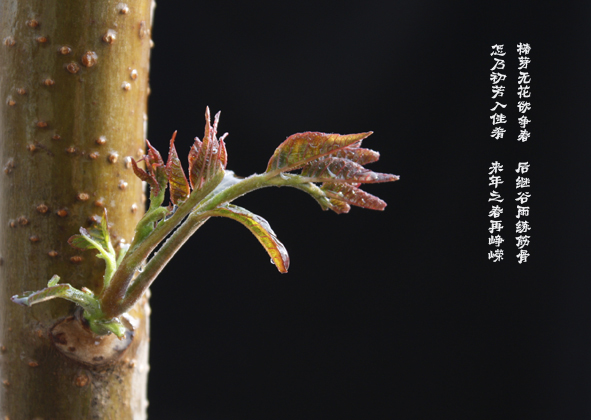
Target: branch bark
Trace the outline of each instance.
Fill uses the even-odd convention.
[[[131,313],[139,320],[132,343],[115,361],[91,366],[58,350],[51,330],[58,321],[73,315],[74,304],[57,300],[27,308],[10,303],[10,297],[23,291],[42,289],[54,273],[77,288],[87,287],[97,294],[101,292],[104,262],[95,258],[92,251],[78,251],[68,245],[67,239],[107,207],[113,238],[130,241],[144,207],[141,181],[134,176],[129,159],[143,155],[146,121],[152,0],[131,0],[126,4],[109,1],[78,1],[0,0],[0,165],[4,170],[0,174],[0,379],[0,418],[17,419],[41,418],[72,419],[144,419],[146,414],[146,399],[148,340],[148,306],[145,300]],[[79,353],[75,345],[59,343],[65,352]]]

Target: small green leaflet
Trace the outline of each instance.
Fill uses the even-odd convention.
[[[47,287],[51,287],[56,285],[59,283],[60,279],[61,278],[57,275],[55,275],[48,281],[47,286]]]
[[[97,257],[105,260],[106,265],[104,277],[105,286],[108,284],[117,266],[116,253],[111,243],[108,228],[107,213],[106,208],[100,224],[96,224],[88,231],[81,226],[79,235],[74,235],[68,239],[68,243],[72,246],[78,249],[83,250],[95,249],[99,251]]]

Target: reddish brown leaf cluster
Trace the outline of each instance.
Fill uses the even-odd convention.
[[[329,208],[337,213],[345,213],[349,211],[351,205],[377,210],[383,210],[386,206],[386,202],[358,188],[363,183],[375,183],[396,181],[400,178],[395,175],[374,172],[363,167],[363,165],[377,161],[380,153],[361,147],[361,141],[373,133],[370,132],[346,135],[307,132],[292,135],[277,148],[268,165],[267,172],[278,173],[290,171],[301,168],[301,176],[310,182],[323,182],[321,189],[326,197],[316,197],[325,210]]]
[[[219,171],[225,169],[227,164],[227,153],[224,141],[228,133],[226,133],[218,140],[216,136],[220,113],[215,114],[213,128],[210,123],[210,113],[208,107],[205,114],[206,118],[205,132],[202,142],[197,137],[189,153],[189,175],[192,189],[199,189]]]
[[[160,191],[159,176],[164,173],[170,189],[170,197],[173,204],[179,204],[189,197],[191,189],[196,190],[200,189],[220,171],[225,170],[227,163],[227,153],[224,140],[228,133],[225,133],[218,141],[217,136],[217,129],[220,115],[219,111],[215,116],[213,128],[210,121],[210,112],[208,107],[205,114],[206,123],[203,141],[196,138],[194,143],[190,150],[188,158],[189,162],[189,183],[184,172],[174,144],[177,132],[175,131],[170,141],[168,160],[165,166],[158,151],[146,140],[148,147],[148,154],[142,158],[146,165],[146,171],[138,167],[136,162],[132,159],[134,173],[142,180],[148,182],[152,189],[153,194],[157,195]]]

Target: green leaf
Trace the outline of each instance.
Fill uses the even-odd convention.
[[[68,243],[73,247],[82,250],[93,249],[97,249],[101,246],[93,240],[87,230],[82,227],[80,229],[80,235],[78,234],[72,236],[68,239]]]
[[[94,224],[88,232],[93,239],[100,244],[103,248],[109,252],[114,253],[114,249],[112,247],[108,227],[107,210],[105,207],[103,216],[101,219],[100,223]]]
[[[272,261],[281,273],[286,273],[289,267],[290,260],[286,249],[282,243],[278,240],[275,234],[266,220],[260,216],[256,215],[241,207],[229,204],[223,207],[217,208],[208,213],[212,216],[226,217],[237,221],[241,223],[250,230],[263,246],[271,258]]]
[[[296,133],[289,137],[276,149],[268,164],[266,172],[280,173],[297,169],[310,162],[326,156],[335,154],[351,145],[358,143],[373,133],[371,132],[345,135],[314,132]]]
[[[56,285],[59,283],[60,279],[60,277],[56,275],[54,275],[48,282],[47,287],[51,287]]]
[[[224,139],[227,135],[222,136],[219,141],[216,136],[220,113],[216,114],[213,127],[211,125],[209,108],[206,108],[206,115],[205,113],[206,122],[204,136],[201,142],[197,137],[189,153],[189,180],[194,191],[203,188],[203,185],[213,179],[217,173],[225,169],[227,162],[227,152],[225,146]]]
[[[133,240],[126,252],[130,254],[134,252],[141,244],[154,230],[159,221],[165,218],[171,212],[165,207],[157,207],[153,208],[151,207],[140,220],[136,226]]]
[[[126,329],[118,318],[106,319],[100,319],[86,318],[89,322],[90,329],[94,332],[99,335],[104,335],[110,332],[114,333],[118,338],[122,338],[125,335]]]
[[[170,145],[168,157],[168,161],[166,167],[166,171],[169,183],[170,198],[173,204],[177,204],[185,200],[189,196],[190,192],[189,185],[181,165],[174,143],[177,132],[175,131],[170,141]]]
[[[105,239],[101,236],[96,235],[100,231],[96,229],[91,229],[91,233],[84,228],[82,226],[79,230],[81,234],[74,235],[68,239],[68,243],[73,247],[82,250],[95,249],[101,252],[108,253],[108,246]]]
[[[69,284],[65,283],[66,284],[53,285],[41,290],[33,292],[26,292],[21,296],[16,295],[11,298],[12,301],[23,306],[29,306],[57,298],[62,298],[75,303],[92,313],[95,313],[100,310],[98,302],[95,298],[73,287]],[[57,276],[53,276],[50,282],[54,281]]]
[[[113,252],[108,229],[107,210],[104,210],[104,215],[101,219],[100,223],[95,224],[89,231],[82,227],[80,229],[81,235],[73,235],[68,241],[70,245],[81,250],[92,249],[103,250],[106,252]]]
[[[30,306],[53,299],[60,298],[73,302],[84,309],[84,316],[89,323],[91,330],[98,334],[103,335],[111,332],[115,334],[120,338],[125,334],[125,328],[118,318],[105,319],[100,307],[100,304],[91,291],[85,288],[81,291],[73,287],[69,284],[57,284],[60,278],[55,274],[48,283],[48,287],[39,291],[31,292],[26,292],[21,296],[16,295],[11,298],[13,302],[23,306]]]
[[[391,174],[377,173],[367,169],[360,165],[347,159],[330,157],[311,162],[305,165],[302,169],[301,175],[308,181],[315,182],[334,182],[357,183],[375,183],[397,181],[399,177]]]
[[[115,251],[111,243],[108,228],[107,215],[107,211],[105,208],[103,217],[99,225],[98,223],[88,231],[82,227],[80,229],[80,235],[74,235],[68,239],[68,243],[75,248],[83,250],[94,249],[99,251],[97,257],[105,260],[106,268],[105,266],[104,281],[105,287],[108,285],[117,267]]]

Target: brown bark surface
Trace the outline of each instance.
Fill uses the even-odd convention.
[[[115,363],[96,367],[83,364],[57,350],[50,337],[50,330],[57,321],[73,314],[74,305],[60,299],[25,308],[11,302],[10,297],[23,291],[43,289],[53,274],[77,288],[87,287],[97,293],[101,290],[104,262],[94,257],[94,252],[76,250],[68,245],[67,239],[107,208],[113,239],[130,241],[144,207],[141,181],[133,175],[129,159],[143,154],[145,134],[152,0],[115,1],[0,0],[0,168],[0,289],[0,419],[142,419],[146,416],[147,334],[147,302],[137,307],[135,314],[140,321],[132,344]],[[67,345],[73,353],[80,350]]]

